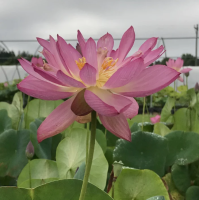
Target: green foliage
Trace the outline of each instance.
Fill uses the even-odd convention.
[[[0,134],[0,176],[5,176],[7,175],[13,177],[17,177],[21,171],[28,161],[25,154],[25,150],[29,141],[30,141],[29,135],[29,131],[27,130],[23,130],[17,131],[10,129],[11,130],[7,130]]]
[[[78,200],[79,198],[82,182],[81,180],[73,179],[69,180],[61,180],[48,183],[38,187],[34,189],[28,189],[12,187],[0,187],[0,198],[3,200],[23,200],[21,199],[28,200],[64,200]],[[85,200],[94,200],[92,199],[99,200],[111,200],[112,198],[107,194],[106,193],[95,186],[89,183],[87,189]]]
[[[97,129],[96,130],[96,140],[102,149],[104,153],[106,152],[107,144],[106,138],[105,135],[101,130]]]
[[[168,144],[169,153],[167,157],[167,166],[170,166],[174,164],[175,163],[179,165],[186,165],[195,161],[199,159],[199,150],[198,152],[199,146],[199,134],[193,132],[173,131],[166,135],[165,138],[167,138]]]
[[[188,167],[186,166],[181,166],[177,164],[175,164],[172,166],[171,173],[172,179],[176,187],[181,193],[185,193],[188,188],[190,187],[191,183],[190,177],[189,174]]]
[[[186,193],[186,200],[198,200],[199,196],[199,187],[197,186],[193,186],[189,188]]]
[[[43,100],[39,99],[35,99],[31,101],[30,101],[24,110],[25,114],[26,124],[26,128],[28,128],[30,123],[36,119],[40,117],[44,117],[45,118],[59,105],[63,102],[63,100],[51,101]]]
[[[154,131],[153,132],[159,135],[164,136],[168,134],[168,133],[172,131],[163,123],[161,122],[158,123],[157,122],[154,126]]]
[[[7,110],[8,115],[12,120],[12,128],[16,130],[18,127],[19,123],[21,119],[21,115],[17,108],[12,104],[9,104],[5,102],[0,102],[0,110],[4,109]]]
[[[163,122],[167,122],[167,121],[171,115],[171,111],[174,106],[175,102],[175,99],[171,97],[168,97],[168,98],[165,105],[162,110],[161,115],[161,119],[159,119]]]
[[[133,142],[124,141],[126,140],[120,139],[118,140],[115,148],[113,153],[114,161],[119,161],[121,160],[124,164],[126,166],[139,169],[148,169],[152,170],[161,176],[163,176],[165,171],[166,157],[168,152],[167,145],[167,141],[165,138],[153,133],[145,132],[137,131],[139,132],[134,132],[131,137],[132,141]]]
[[[8,111],[3,109],[1,110],[0,111],[0,134],[4,132],[4,131],[12,128],[12,121],[10,117],[8,116],[7,112]]]
[[[18,178],[17,182],[17,186],[21,188],[30,188],[29,176],[30,170],[28,169],[31,169],[31,182],[33,182],[32,186],[33,188],[51,181],[58,180],[59,178],[59,176],[56,162],[54,161],[43,159],[35,159],[30,162],[30,166],[29,167],[29,163],[24,167]]]
[[[59,174],[61,179],[68,178],[66,179],[73,178],[78,167],[84,162],[86,162],[85,157],[86,159],[86,142],[87,130],[85,129],[79,128],[75,128],[71,130],[71,133],[66,133],[66,137],[59,144],[57,148],[56,157]],[[97,142],[96,141],[93,162],[89,179],[89,183],[90,182],[98,187],[104,190],[106,183],[108,167],[108,164],[101,148]]]
[[[165,200],[170,200],[169,196],[165,187],[162,181],[158,175],[152,171],[148,170],[142,170],[134,169],[124,168],[118,178],[115,184],[114,197],[115,200],[130,200],[134,199],[139,200],[145,200],[151,197],[158,196],[164,196]]]
[[[171,199],[176,200],[184,200],[184,197],[176,188],[171,177],[171,174],[169,173],[165,175],[162,180],[163,180],[163,181],[165,185],[168,190],[168,192],[171,197]]]

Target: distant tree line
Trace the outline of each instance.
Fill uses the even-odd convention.
[[[22,51],[24,52],[18,52],[17,56],[13,51],[7,52],[4,48],[0,49],[0,65],[14,65],[19,64],[18,59],[22,57],[30,61],[33,56],[34,55],[27,53],[29,52]],[[195,57],[193,55],[189,54],[184,54],[180,57],[184,60],[184,66],[195,66]],[[166,63],[169,59],[170,58],[165,58],[160,61],[156,61],[155,64],[161,64],[166,65]],[[198,67],[199,65],[199,59],[197,59]],[[37,55],[36,57],[38,57]]]
[[[0,50],[0,65],[14,65],[19,64],[18,59],[22,57],[30,61],[32,60],[30,59],[34,56],[33,55],[28,53],[29,52],[22,51],[24,52],[18,52],[17,56],[13,51],[7,52],[9,51],[7,51],[3,48],[1,49]],[[37,55],[36,57],[38,57]]]

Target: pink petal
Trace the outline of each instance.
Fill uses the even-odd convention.
[[[132,26],[123,34],[118,50],[119,48],[118,57],[118,65],[122,62],[127,55],[128,53],[131,49],[134,43],[135,39],[135,33],[133,28]]]
[[[96,84],[96,78],[97,70],[93,67],[87,63],[86,63],[82,69],[80,71],[80,77],[84,83],[90,86],[92,86]]]
[[[110,54],[110,58],[111,56],[115,61],[118,57],[119,50],[118,49],[116,50],[112,50]]]
[[[184,62],[181,58],[177,58],[175,62],[175,67],[177,68],[181,68],[182,67]]]
[[[132,119],[134,117],[138,114],[139,106],[135,99],[131,97],[128,97],[132,102],[131,106],[125,111],[123,113],[126,119],[127,118]]]
[[[72,46],[67,44],[64,39],[59,36],[57,36],[58,38],[58,46],[57,46],[59,50],[60,56],[61,57],[62,57],[64,65],[67,66],[67,67],[72,74],[77,77],[79,76],[79,71],[80,71],[75,61],[75,60],[79,61],[77,60],[82,57],[77,50],[72,47]]]
[[[96,111],[98,113],[107,116],[113,116],[123,112],[127,109],[128,109],[132,102],[131,100],[125,97],[120,95],[114,94],[106,90],[100,89],[96,87],[92,87],[88,89],[85,92],[84,96],[86,101],[92,109]]]
[[[35,72],[34,68],[30,62],[22,58],[23,59],[18,59],[18,60],[20,63],[23,69],[29,74],[40,80],[46,81],[46,79],[40,75],[36,72]]]
[[[180,73],[173,69],[165,66],[163,65],[154,65],[144,70],[133,80],[128,84],[122,87],[118,88],[112,89],[113,92],[119,93],[126,96],[133,97],[144,97],[152,94],[156,92],[157,92],[170,84],[175,80],[177,79],[180,74]]]
[[[31,62],[32,63],[39,67],[43,67],[43,61],[42,57],[36,58],[37,57],[32,57]]]
[[[24,93],[33,97],[38,98],[45,100],[57,100],[67,98],[73,95],[73,92],[61,92],[62,88],[53,84],[40,80],[37,79],[30,75],[24,79],[17,85],[18,89]]]
[[[160,117],[160,115],[156,115],[155,117],[150,118],[151,122],[154,124],[160,122],[161,115]]]
[[[85,88],[85,85],[79,81],[75,80],[75,79],[70,77],[65,74],[60,70],[57,72],[57,78],[64,84],[68,86],[70,86],[78,88]]]
[[[58,53],[57,48],[56,42],[52,36],[50,36],[50,42],[47,41],[40,38],[37,38],[37,39],[40,44],[40,45],[44,47],[44,50],[45,54],[43,55],[47,54],[47,50],[49,53],[47,56],[49,62],[50,59],[50,64],[55,67],[55,68],[60,69],[64,71],[66,71],[66,70],[63,65],[61,61]]]
[[[81,47],[81,51],[84,56],[85,53],[85,47],[86,43],[84,38],[81,32],[78,30],[77,38],[80,46]]]
[[[64,102],[55,109],[43,122],[40,126],[37,132],[37,138],[38,142],[40,142],[47,138],[51,137],[61,132],[71,125],[75,120],[77,116],[72,112],[70,108],[72,103],[74,99],[74,97],[73,97],[68,100]]]
[[[128,141],[131,141],[131,134],[128,123],[124,115],[122,114],[116,116],[110,117],[104,116],[100,114],[99,113],[99,117],[101,121],[105,128],[118,137],[124,139]]]
[[[145,66],[148,66],[159,58],[164,52],[163,53],[164,47],[161,45],[160,47],[154,50],[147,54],[147,55],[144,59]]]
[[[127,84],[131,81],[133,77],[138,75],[144,68],[144,63],[142,58],[139,58],[135,60],[126,64],[126,65],[118,69],[109,79],[105,84],[103,87],[103,89],[109,89],[123,86]]]
[[[172,68],[174,65],[174,60],[173,59],[169,59],[166,63],[168,67]]]
[[[186,73],[192,70],[191,68],[182,68],[184,69],[180,70],[180,73]]]
[[[65,85],[63,83],[58,80],[58,78],[47,71],[44,71],[44,70],[33,65],[34,71],[41,76],[46,80],[52,83],[60,85]]]
[[[180,82],[184,82],[183,78],[180,76],[179,75],[178,79]]]
[[[99,48],[97,50],[97,57],[98,67],[98,71],[100,71],[100,70],[105,58],[107,57],[108,50],[104,48],[105,49]]]
[[[84,96],[85,92],[85,90],[83,90],[79,92],[76,96],[71,106],[71,110],[77,115],[80,116],[84,116],[90,113],[93,109],[89,106],[85,100]]]
[[[107,56],[109,57],[113,48],[114,44],[114,41],[112,35],[111,35],[108,33],[106,34],[99,39],[97,43],[97,49],[100,48],[105,48],[109,51],[108,52]]]
[[[41,46],[48,50],[50,53],[51,51],[51,46],[50,42],[41,38],[37,38],[37,40]]]
[[[85,48],[85,52],[83,54],[86,59],[86,62],[92,66],[97,70],[98,70],[97,56],[96,45],[95,41],[91,38],[90,37],[86,43]]]
[[[148,51],[153,49],[155,46],[157,42],[157,39],[159,38],[153,37],[151,38],[150,38],[143,43],[140,47],[139,50],[141,50],[143,53],[144,55],[146,51],[147,53]]]

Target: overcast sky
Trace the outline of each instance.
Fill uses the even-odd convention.
[[[199,0],[98,0],[52,0],[0,0],[0,40],[27,39],[35,39],[36,37],[47,38],[51,35],[54,37],[58,34],[66,39],[75,39],[77,34],[78,28],[82,32],[85,38],[93,37],[98,38],[107,32],[111,33],[114,38],[121,38],[124,31],[132,25],[134,27],[137,38],[162,37],[188,37],[195,36],[195,31],[193,26],[199,22]],[[181,56],[182,53],[190,53],[195,54],[195,40],[166,40],[167,56]],[[10,50],[19,51],[25,50],[33,54],[39,45],[36,43],[7,43],[6,44]],[[132,51],[136,51],[143,41],[136,41]],[[118,47],[118,41],[115,41],[115,47]]]

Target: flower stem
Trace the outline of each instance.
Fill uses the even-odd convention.
[[[186,81],[187,91],[188,89],[188,77],[186,75]]]
[[[90,173],[90,172],[93,158],[95,142],[96,130],[96,112],[94,111],[92,111],[91,116],[91,129],[90,142],[90,146],[88,154],[88,158],[87,160],[85,172],[82,186],[80,195],[79,200],[84,200],[85,198],[87,186]]]
[[[143,132],[144,121],[145,107],[145,96],[143,99],[143,108],[142,121],[142,130]]]
[[[27,125],[28,121],[27,122],[28,118],[27,116],[28,114],[28,107],[30,99],[30,96],[28,96],[27,105],[26,104],[27,108],[25,115],[26,119],[25,117],[25,127],[28,128],[28,123]]]
[[[86,143],[86,164],[87,162],[89,149],[89,137],[90,139],[89,134],[89,127],[90,123],[87,123],[87,130]]]
[[[29,184],[30,188],[32,188],[31,179],[31,168],[30,159],[28,159],[29,169]]]

